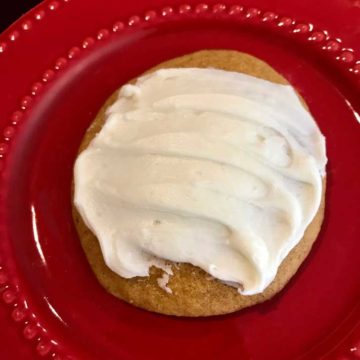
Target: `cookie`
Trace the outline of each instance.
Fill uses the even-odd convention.
[[[195,317],[217,315],[229,313],[263,302],[271,298],[282,289],[296,272],[308,254],[319,232],[323,218],[324,211],[325,177],[323,183],[323,194],[321,204],[317,213],[313,220],[309,225],[301,241],[297,244],[283,261],[273,282],[260,294],[246,296],[239,294],[236,289],[217,280],[201,269],[190,264],[168,262],[172,267],[173,275],[169,278],[168,286],[172,292],[168,292],[159,286],[158,281],[163,275],[163,270],[154,267],[150,268],[150,276],[125,279],[110,270],[105,264],[97,238],[87,227],[73,205],[73,216],[80,240],[90,265],[98,280],[107,291],[122,300],[147,310],[170,315]],[[231,71],[235,71],[247,74],[281,84],[288,84],[286,80],[266,63],[250,55],[234,51],[224,50],[204,50],[167,61],[148,71],[150,72],[160,68],[193,67],[211,67]],[[98,114],[86,133],[80,147],[79,152],[87,148],[90,142],[103,126],[105,119],[105,110],[117,99],[117,93],[110,97]]]

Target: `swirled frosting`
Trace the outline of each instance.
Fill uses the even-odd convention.
[[[162,69],[139,78],[135,85],[127,84],[121,88],[116,102],[108,109],[104,126],[87,148],[78,156],[75,166],[75,204],[86,224],[98,238],[106,264],[122,277],[147,276],[152,265],[166,269],[165,261],[190,263],[201,268],[216,278],[238,288],[240,293],[248,295],[262,292],[273,280],[282,261],[303,236],[305,230],[319,209],[322,193],[322,179],[326,166],[325,140],[311,115],[305,110],[291,86],[281,85],[243,74],[214,69],[187,68],[183,69]]]

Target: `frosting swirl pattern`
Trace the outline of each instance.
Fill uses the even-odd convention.
[[[301,239],[305,230],[319,209],[326,163],[325,140],[312,117],[305,109],[291,86],[276,84],[244,74],[213,69],[188,68],[184,69],[163,69],[139,78],[135,85],[127,84],[121,88],[117,101],[108,109],[106,122],[99,133],[77,159],[75,166],[75,204],[86,224],[98,238],[106,264],[115,272],[126,278],[148,275],[152,265],[166,269],[165,260],[190,263],[201,268],[216,278],[238,288],[241,294],[250,295],[262,292],[275,277],[280,263]]]

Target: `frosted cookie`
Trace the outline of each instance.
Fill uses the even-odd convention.
[[[268,300],[281,290],[295,273],[309,252],[318,234],[323,219],[326,163],[325,141],[314,120],[286,80],[268,65],[255,57],[234,51],[210,50],[195,53],[165,62],[123,87],[107,101],[86,133],[75,164],[74,179],[74,219],[84,251],[97,278],[108,291],[119,298],[150,311],[181,316],[205,316],[229,313]]]

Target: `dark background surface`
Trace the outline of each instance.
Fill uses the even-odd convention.
[[[21,16],[33,7],[41,2],[40,0],[8,0],[2,1],[0,0],[0,32],[4,31],[5,29]]]

